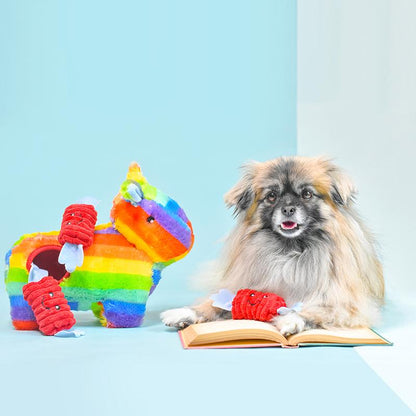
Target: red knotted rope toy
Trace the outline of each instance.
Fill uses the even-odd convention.
[[[97,213],[93,205],[83,204],[72,204],[66,208],[63,216],[60,233],[58,237],[59,244],[69,243],[78,245],[81,244],[86,248],[92,245],[94,234],[94,230],[97,219]]]
[[[31,307],[39,326],[39,330],[46,335],[54,335],[61,331],[70,329],[76,322],[72,312],[57,280],[52,276],[47,276],[36,282],[30,282],[23,287],[23,293],[24,299],[28,302]],[[62,221],[61,229],[58,239],[59,243],[63,245],[66,243],[81,245],[85,248],[90,247],[93,241],[95,226],[97,219],[97,213],[93,205],[83,204],[72,204],[65,209]]]
[[[46,335],[54,335],[60,331],[70,329],[76,322],[59,284],[52,276],[46,276],[39,281],[29,283],[23,286],[23,293],[24,299],[28,302],[32,309],[39,327],[39,330]]]
[[[284,299],[273,293],[267,293],[249,289],[240,289],[237,293],[232,302],[232,319],[249,319],[267,322],[274,318],[277,314],[277,310],[281,307],[286,307],[286,303]]]

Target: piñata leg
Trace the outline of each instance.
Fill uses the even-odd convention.
[[[107,327],[107,321],[104,315],[104,310],[102,302],[96,302],[91,304],[91,309],[95,317],[96,316],[98,318],[102,326]]]
[[[100,321],[109,328],[129,328],[141,326],[144,317],[146,305],[145,303],[133,303],[114,300],[106,300],[101,303],[103,308],[102,315],[104,319]]]
[[[17,295],[15,296],[10,296],[11,316],[12,322],[15,329],[20,330],[38,330],[38,324],[35,317],[31,307],[23,297],[22,295]]]

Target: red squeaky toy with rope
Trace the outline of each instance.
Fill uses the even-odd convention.
[[[286,303],[284,299],[273,293],[267,293],[249,289],[241,289],[236,294],[232,302],[232,308],[231,310],[233,319],[246,319],[262,321],[266,322],[272,320],[277,314],[277,310],[282,307],[286,307]]]

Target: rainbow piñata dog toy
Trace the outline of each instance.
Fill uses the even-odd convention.
[[[96,226],[90,220],[91,236],[89,243],[83,246],[84,259],[81,265],[69,274],[67,265],[58,263],[63,241],[58,231],[24,235],[6,255],[6,287],[10,298],[12,323],[17,330],[35,330],[40,326],[31,308],[34,304],[41,315],[50,314],[49,310],[53,307],[62,310],[67,302],[71,310],[92,310],[104,326],[113,328],[140,326],[144,317],[147,299],[159,282],[163,268],[182,258],[191,250],[194,238],[191,224],[184,212],[175,201],[148,183],[137,164],[133,162],[130,166],[127,177],[120,188],[120,192],[114,199],[110,223]],[[34,269],[44,271],[47,276],[37,283],[28,283],[29,271]],[[77,214],[67,210],[64,216],[64,221],[68,220],[68,216]],[[66,300],[59,299],[59,286]],[[47,335],[53,334],[60,329],[53,328]],[[30,306],[23,296],[24,285],[26,298],[31,302]],[[53,281],[50,276],[58,282],[52,291]],[[69,322],[64,328],[71,327],[70,317]],[[37,292],[42,297],[34,298]],[[71,236],[70,228],[66,233]]]

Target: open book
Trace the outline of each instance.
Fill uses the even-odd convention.
[[[368,328],[337,329],[333,330],[315,329],[305,331],[285,338],[273,325],[263,322],[248,320],[225,320],[192,325],[180,331],[179,334],[182,344],[185,349],[197,348],[238,348],[261,347],[290,347],[320,345],[346,345],[350,346],[365,345],[393,345],[375,332]]]

